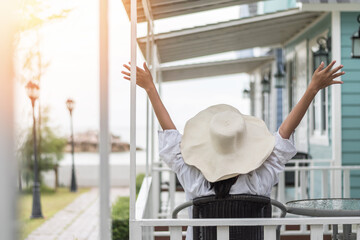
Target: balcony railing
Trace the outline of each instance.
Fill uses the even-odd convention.
[[[285,227],[282,228],[281,235],[310,235],[310,239],[323,239],[324,234],[331,234],[329,225],[346,224],[350,224],[355,225],[353,229],[356,233],[360,233],[360,217],[341,217],[313,218],[306,217],[288,218],[256,219],[195,219],[158,219],[154,211],[153,204],[154,199],[152,195],[154,186],[151,177],[145,178],[136,202],[136,219],[132,220],[131,239],[136,239],[151,240],[158,236],[170,236],[170,240],[180,240],[185,234],[182,230],[184,226],[216,226],[217,228],[218,239],[222,239],[227,240],[229,235],[229,226],[264,226],[264,231],[265,239],[276,239],[276,227],[280,225],[284,226],[291,225],[306,226],[302,229],[298,230],[290,230],[284,231]],[[164,232],[158,232],[154,231],[155,227],[168,227],[170,231]],[[360,239],[360,234],[357,234],[357,239]]]

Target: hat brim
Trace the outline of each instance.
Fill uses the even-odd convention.
[[[222,154],[218,152],[212,147],[209,130],[210,122],[213,116],[221,111],[233,111],[241,114],[237,109],[223,104],[210,107],[202,111],[187,122],[184,131],[181,144],[181,149],[182,155],[186,164],[194,166],[200,170],[206,179],[210,182],[214,182],[230,178],[240,174],[245,174],[250,172],[261,166],[269,156],[273,150],[275,143],[275,138],[268,130],[265,123],[261,120],[252,116],[242,115],[245,122],[246,128],[241,145],[236,151],[229,154]]]

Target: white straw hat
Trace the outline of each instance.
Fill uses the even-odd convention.
[[[271,153],[274,147],[275,142],[275,138],[269,131],[263,121],[254,117],[241,114],[237,109],[229,105],[221,104],[212,106],[200,112],[186,123],[181,144],[181,152],[186,164],[194,166],[200,170],[206,179],[210,182],[214,182],[227,179],[242,174],[246,174],[262,165]]]

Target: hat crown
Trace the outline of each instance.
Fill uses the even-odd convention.
[[[241,113],[232,111],[224,111],[215,114],[211,119],[209,129],[211,142],[216,152],[223,154],[230,154],[236,152],[236,149],[240,146],[242,138],[246,129],[246,125]]]

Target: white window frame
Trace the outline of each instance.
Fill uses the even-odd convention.
[[[328,92],[328,88],[326,88],[318,92],[314,100],[311,104],[309,108],[309,120],[310,136],[309,140],[310,144],[326,146],[329,146],[329,105]],[[314,69],[313,68],[313,51],[317,51],[318,47],[317,40],[321,35],[327,37],[327,32],[314,38],[309,41],[309,50],[308,48],[309,54],[309,70],[310,82],[312,77]],[[314,122],[315,112],[319,112],[319,128],[314,128]],[[321,100],[321,96],[322,92],[321,91],[325,91],[325,112],[321,110],[323,110],[323,103]],[[326,115],[325,122],[325,131],[322,120],[325,113],[325,117]],[[314,106],[315,102],[321,103]],[[314,113],[314,108],[316,109]]]

